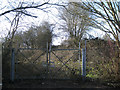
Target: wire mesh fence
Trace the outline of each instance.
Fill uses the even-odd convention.
[[[80,49],[50,49],[52,50],[44,49],[30,49],[20,48],[17,50],[15,50],[15,57],[14,55],[15,61],[15,79],[75,79],[77,75],[78,76],[79,76],[81,71],[80,72],[79,53]]]
[[[40,50],[36,50],[32,49],[34,50],[28,49],[19,49],[17,53],[16,52],[15,61],[15,65],[16,63],[15,68],[15,72],[16,78],[36,78],[34,77],[38,78],[39,76],[39,78],[45,76],[46,70],[45,66],[46,64],[46,60],[45,62],[46,58],[46,51]]]

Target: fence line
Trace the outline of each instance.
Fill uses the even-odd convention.
[[[72,57],[73,59],[73,56],[70,57],[67,61],[63,62],[53,51],[67,51],[65,50],[70,51],[74,50],[72,51],[78,50],[77,54],[78,52],[78,57],[79,61],[78,59],[79,66],[78,64],[79,68],[78,71],[79,69],[79,75],[81,75],[81,62],[80,64],[81,60],[80,54],[81,56],[80,42],[79,43],[79,48],[77,49],[60,49],[52,48],[51,43],[49,47],[48,42],[46,46],[47,48],[46,49],[32,48],[19,48],[18,51],[21,50],[44,50],[44,51],[46,54],[46,58],[47,68],[46,66],[47,74],[46,72],[47,76],[48,79],[49,75],[48,77],[49,73],[49,66],[51,63],[50,59],[51,61],[51,52],[54,56],[55,55],[56,58],[58,58],[58,62],[59,61],[63,64],[59,69],[58,71],[64,66],[69,69],[69,70],[74,71],[73,69],[75,68],[69,68],[69,66],[65,64],[67,64],[67,62],[69,62]],[[83,49],[82,50],[82,75],[85,76],[86,76],[86,40],[85,41],[85,48]],[[11,66],[11,80],[14,81],[15,77],[14,79],[15,73],[15,49],[12,49],[12,53]],[[39,59],[38,58],[40,58],[41,57],[43,53],[41,54],[40,55],[37,59],[35,59],[35,61]],[[32,65],[31,61],[30,62]],[[21,51],[20,53],[22,53]]]

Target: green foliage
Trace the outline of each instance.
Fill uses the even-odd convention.
[[[22,48],[26,47],[33,48],[46,48],[47,41],[48,43],[52,42],[53,35],[52,30],[52,25],[51,25],[47,22],[43,22],[41,26],[38,26],[29,28],[29,30],[24,32],[19,32],[15,34],[14,38],[13,42],[14,40],[13,47],[16,48],[21,47]]]
[[[26,63],[26,64],[29,62],[20,54],[18,55],[17,54],[19,53],[18,50],[18,48],[27,48],[25,47],[32,48],[46,48],[46,44],[48,41],[48,43],[52,42],[53,33],[52,32],[52,27],[54,27],[47,22],[43,22],[40,26],[32,27],[27,30],[29,31],[21,32],[16,32],[13,39],[11,41],[11,38],[8,38],[6,37],[3,42],[2,56],[2,60],[3,78],[5,80],[10,79],[10,75],[11,63],[11,52],[12,48],[15,48],[15,56],[16,54],[17,55],[16,58],[15,61],[16,59],[19,63],[23,64]],[[32,57],[33,59],[35,54],[34,52],[24,51],[26,52],[22,52],[27,58]],[[30,64],[28,65],[29,67],[30,65]],[[30,67],[29,68],[32,70]]]
[[[118,65],[116,61],[117,60],[115,54],[116,49],[114,46],[112,51],[111,53],[111,49],[107,41],[102,40],[98,39],[93,39],[95,40],[87,40],[87,50],[86,73],[87,75],[85,76],[92,78],[98,78],[104,80],[119,80],[115,77],[119,77],[117,75],[117,65]],[[51,67],[52,65],[50,62],[48,66],[49,70],[49,74],[52,78],[52,75],[57,78],[71,78],[73,79],[80,78],[80,72],[79,70],[81,65],[81,69],[82,67],[82,62],[79,63],[78,52],[76,51],[66,51],[62,50],[64,51],[52,51],[59,57],[56,57],[52,52],[51,55],[51,60],[53,63],[54,67]],[[29,76],[29,74],[32,76],[37,76],[46,77],[47,69],[46,56],[46,52],[43,53],[43,51],[35,50],[22,50],[19,52],[17,52],[16,60],[18,61],[17,72],[21,73],[20,74],[20,76]],[[10,67],[10,61],[11,57],[10,54],[11,50],[8,48],[4,48],[3,51],[3,60],[4,75],[8,76],[9,78],[8,70]],[[36,44],[33,39],[33,41],[30,41],[34,38],[30,39],[26,37],[27,39],[24,39],[28,42],[34,42],[33,47],[41,47],[41,45],[45,45],[45,46],[42,47],[46,47],[45,43],[44,42],[39,46],[40,43]],[[21,40],[21,42],[24,42],[20,39],[19,34],[16,34],[14,41]],[[38,36],[36,34],[32,33],[28,31],[29,33],[27,34],[25,33],[26,36],[31,36],[32,38],[34,35]],[[39,35],[38,33],[37,33],[41,38],[34,37],[36,40],[43,38],[41,37],[41,32],[42,34],[41,30]],[[70,48],[72,47],[67,47],[63,45],[60,46],[56,48]],[[41,56],[34,64],[34,61],[40,54]],[[81,41],[81,47],[84,47],[84,41]],[[42,35],[47,37],[48,32],[44,31],[46,33]],[[29,60],[29,61],[23,56],[20,53],[20,52],[26,56]],[[28,45],[32,47],[32,43]],[[36,32],[36,29],[31,32]],[[65,64],[64,66],[62,62],[66,63]],[[69,69],[66,67],[67,65],[69,68]],[[35,68],[36,66],[38,69],[38,70]],[[24,36],[24,32],[22,35]],[[110,45],[114,45],[114,43]],[[25,71],[29,71],[28,73]],[[42,42],[40,40],[38,41]],[[20,46],[21,48],[21,43]],[[39,30],[41,29],[37,29]],[[14,45],[16,45],[15,43]],[[27,46],[27,43],[26,44]],[[70,61],[67,61],[68,60]],[[27,70],[24,70],[25,69]]]
[[[87,11],[81,8],[82,7],[79,7],[83,5],[79,3],[80,4],[73,3],[69,3],[68,8],[67,6],[67,11],[66,9],[62,11],[61,15],[60,16],[63,21],[64,19],[65,24],[64,22],[64,25],[62,25],[64,31],[68,33],[69,37],[68,44],[69,42],[69,45],[73,47],[74,46],[78,46],[79,42],[84,36],[84,34],[90,30],[91,30],[91,27],[94,27],[94,23],[93,25],[92,20],[90,12]]]
[[[113,44],[112,48],[109,44],[109,41],[106,41],[99,39],[95,40],[91,40],[87,42],[87,68],[86,66],[87,72],[87,76],[90,77],[94,78],[98,78],[102,80],[111,80],[111,81],[113,80],[114,81],[118,79],[114,79],[118,77],[117,74],[117,64],[116,59],[117,61],[116,54],[115,56],[116,50],[115,43],[113,42],[111,40],[111,43],[113,43],[112,46]]]
[[[87,74],[86,77],[95,78],[93,79],[98,78],[99,78],[99,76],[95,74]]]

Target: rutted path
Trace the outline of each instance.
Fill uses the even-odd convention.
[[[110,88],[112,87],[101,84],[98,82],[91,82],[93,81],[86,82],[82,82],[70,81],[56,80],[45,80],[47,81],[43,80],[38,80],[34,81],[36,80],[33,80],[29,81],[23,81],[25,82],[21,81],[18,81],[14,83],[7,83],[2,86],[5,88]]]

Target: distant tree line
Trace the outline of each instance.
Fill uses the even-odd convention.
[[[48,44],[52,42],[53,36],[54,36],[52,28],[55,27],[47,22],[43,22],[40,26],[31,27],[27,30],[29,31],[21,32],[19,32],[15,34],[13,41],[13,47],[20,48],[46,48],[46,45],[48,41]]]

